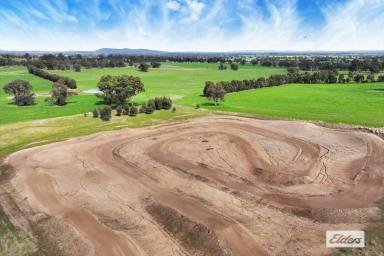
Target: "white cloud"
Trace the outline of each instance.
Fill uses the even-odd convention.
[[[150,34],[146,31],[145,30],[142,26],[139,26],[138,31],[139,34],[145,37],[150,37]]]
[[[205,6],[204,3],[200,2],[197,0],[185,0],[185,2],[187,6],[187,13],[189,14],[184,20],[184,21],[189,22],[197,21],[199,19],[202,12]]]
[[[194,0],[142,1],[139,5],[133,6],[126,2],[110,0],[116,10],[111,12],[122,21],[109,28],[98,29],[96,22],[102,22],[106,13],[99,4],[97,0],[94,4],[89,6],[90,10],[88,14],[95,13],[89,20],[89,29],[80,32],[72,31],[71,27],[83,24],[84,20],[77,22],[77,17],[66,9],[65,5],[58,6],[46,1],[43,9],[38,8],[39,14],[31,9],[24,9],[24,13],[28,12],[29,16],[36,16],[49,19],[53,25],[49,27],[41,26],[32,20],[25,19],[8,10],[0,10],[0,32],[3,36],[0,42],[0,48],[7,49],[78,50],[87,50],[105,47],[126,48],[148,48],[173,51],[190,51],[276,50],[384,50],[384,0],[351,0],[342,4],[335,2],[324,7],[323,12],[325,18],[324,25],[315,31],[302,24],[302,19],[297,11],[296,0],[274,0],[266,1],[267,14],[252,0],[235,1],[231,2],[231,8],[227,8],[230,0],[214,0],[210,1]],[[153,8],[158,8],[159,16],[154,19],[148,18],[152,16]]]
[[[166,8],[171,10],[174,11],[178,11],[180,9],[181,5],[178,1],[172,0],[170,2],[169,0],[166,4]]]

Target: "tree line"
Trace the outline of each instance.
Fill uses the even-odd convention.
[[[290,68],[287,74],[282,74],[272,75],[267,78],[261,77],[257,79],[222,81],[215,83],[211,81],[206,81],[203,91],[203,96],[215,102],[216,106],[219,100],[223,100],[225,94],[235,92],[252,89],[276,86],[292,83],[307,84],[326,84],[345,83],[356,82],[360,83],[379,82],[384,82],[384,75],[380,75],[377,79],[373,74],[368,74],[366,77],[364,74],[357,72],[350,72],[346,75],[340,74],[336,71],[327,71],[305,72],[299,72],[299,70]]]
[[[245,55],[241,56],[224,54],[215,56],[205,55],[190,55],[186,54],[172,55],[85,55],[78,54],[65,55],[61,53],[59,54],[46,54],[38,56],[26,54],[21,56],[15,55],[0,55],[0,66],[20,65],[29,66],[34,66],[41,69],[56,70],[67,70],[72,69],[79,72],[83,68],[93,68],[116,67],[134,66],[143,63],[159,63],[169,61],[173,62],[228,63],[236,63],[242,65],[248,63],[270,67],[279,67],[290,68],[294,67],[306,71],[335,70],[364,71],[368,71],[373,73],[377,73],[384,69],[384,56],[367,56],[361,55],[351,56],[343,55],[335,56],[329,55],[319,56],[305,55],[287,56],[285,55],[279,56],[271,54],[259,56]]]
[[[292,68],[294,67],[306,71],[333,70],[333,71],[340,70],[345,70],[361,72],[362,71],[366,71],[374,73],[378,73],[382,70],[384,70],[384,56],[289,56],[264,56],[262,57],[256,57],[251,60],[251,63],[255,65],[258,64],[268,67],[279,67]]]
[[[54,74],[52,74],[42,69],[38,68],[34,66],[28,66],[28,72],[41,78],[54,82],[59,82],[71,89],[76,89],[77,87],[76,81],[75,80],[68,77],[61,76]]]
[[[15,55],[0,55],[0,66],[22,65],[23,66],[33,66],[41,69],[56,70],[68,70],[72,69],[79,72],[83,68],[100,68],[134,66],[135,64],[150,63],[151,68],[159,68],[162,62],[170,61],[171,62],[198,62],[202,63],[206,62],[211,63],[226,62],[231,61],[231,57],[212,56],[164,55],[165,56],[155,55],[82,55],[78,54],[74,55],[65,55],[61,53],[59,54],[46,54],[37,56],[26,54],[21,56]]]

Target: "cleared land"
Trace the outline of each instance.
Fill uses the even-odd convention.
[[[358,132],[330,129],[295,121],[259,120],[234,117],[206,117],[201,119],[174,124],[166,124],[154,127],[116,131],[97,134],[25,150],[12,154],[8,160],[17,171],[10,184],[19,207],[28,213],[28,218],[45,223],[45,236],[60,242],[60,250],[76,255],[257,255],[316,255],[324,253],[324,230],[362,228],[370,218],[377,215],[379,211],[375,204],[384,195],[384,142],[376,136]]]
[[[141,77],[146,87],[146,92],[137,96],[135,100],[138,104],[151,97],[160,96],[171,96],[177,104],[194,107],[197,103],[203,108],[233,112],[238,112],[258,115],[322,121],[380,127],[384,126],[384,83],[338,85],[340,84],[324,85],[292,85],[246,91],[227,95],[225,101],[219,107],[215,107],[201,96],[205,81],[213,81],[267,77],[273,74],[285,73],[286,69],[247,65],[243,66],[236,72],[230,70],[218,71],[217,64],[199,63],[163,63],[160,69],[152,69],[147,73],[140,72],[133,68],[84,69],[80,72],[68,71],[51,71],[55,73],[73,78],[77,81],[79,96],[69,97],[69,104],[63,107],[51,106],[44,102],[44,97],[38,97],[38,104],[30,107],[18,107],[12,104],[3,91],[0,91],[0,124],[77,114],[87,112],[104,104],[93,95],[84,93],[84,90],[96,88],[97,83],[102,75],[110,74],[112,75],[129,74]],[[28,74],[25,68],[20,67],[0,68],[0,85],[19,78],[29,80],[38,94],[48,94],[52,85],[45,80],[40,79]]]

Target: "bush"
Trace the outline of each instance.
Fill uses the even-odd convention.
[[[151,67],[154,68],[160,68],[161,64],[160,62],[151,62]]]
[[[53,84],[53,89],[51,93],[51,102],[54,104],[61,106],[66,105],[66,101],[68,96],[68,88],[64,83],[63,84],[61,79]]]
[[[102,108],[99,111],[100,118],[104,121],[109,121],[111,118],[111,114],[112,110],[111,107],[107,106]]]
[[[176,112],[176,107],[173,107],[172,110],[172,112]]]
[[[77,64],[76,63],[73,67],[74,71],[76,72],[80,72],[81,70],[81,65]]]
[[[124,105],[123,108],[123,113],[121,114],[125,115],[129,115],[130,109],[129,105]]]
[[[139,112],[141,113],[145,113],[146,111],[146,106],[147,108],[146,103],[142,103],[142,106],[141,104]]]
[[[147,72],[149,68],[149,65],[146,63],[141,63],[138,68],[140,70],[138,71]]]
[[[199,109],[200,107],[199,103],[198,105],[197,103],[195,109]]]
[[[138,113],[138,108],[136,106],[132,106],[129,111],[129,116],[136,116]]]
[[[163,97],[162,106],[162,108],[168,110],[172,108],[172,100],[168,97]]]
[[[238,70],[238,65],[235,63],[231,63],[231,70],[236,71]]]
[[[98,118],[99,117],[99,113],[97,109],[94,109],[92,113],[93,114],[93,118]]]
[[[158,97],[157,96],[154,100],[156,110],[159,110],[163,108],[163,98]]]
[[[144,113],[148,114],[152,114],[155,111],[156,107],[154,102],[155,101],[151,99],[147,102],[146,106],[145,111]]]
[[[116,116],[121,116],[123,111],[123,108],[121,106],[117,106],[116,111]]]
[[[154,110],[156,110],[156,106],[155,101],[154,99],[149,99],[147,103],[147,107],[149,107],[153,109]]]

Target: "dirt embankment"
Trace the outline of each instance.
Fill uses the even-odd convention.
[[[12,155],[7,161],[18,171],[11,181],[12,193],[21,208],[31,220],[43,215],[52,218],[45,226],[46,235],[58,241],[61,251],[74,255],[318,255],[329,252],[324,247],[325,231],[331,229],[355,229],[363,227],[368,220],[377,214],[378,209],[374,204],[384,196],[384,142],[374,135],[358,132],[335,130],[297,121],[261,120],[224,116],[204,118],[180,123],[155,127],[102,133],[21,151]]]

